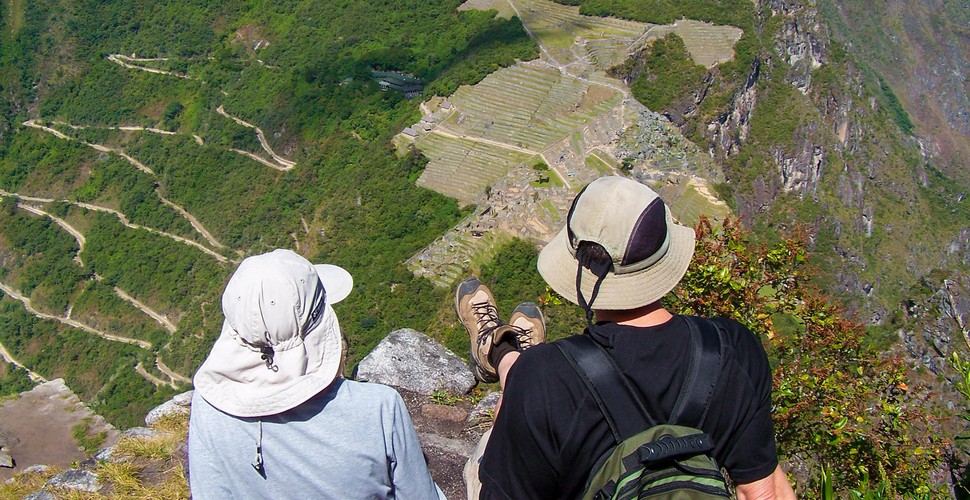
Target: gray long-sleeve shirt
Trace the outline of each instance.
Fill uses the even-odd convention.
[[[351,499],[434,499],[445,498],[431,478],[410,417],[400,395],[392,388],[381,385],[338,379],[332,386],[298,407],[279,414],[260,418],[241,418],[226,414],[213,407],[197,391],[193,398],[189,430],[189,469],[191,493],[195,499],[285,499],[318,498]],[[253,468],[261,419],[262,423],[262,455],[265,478]]]

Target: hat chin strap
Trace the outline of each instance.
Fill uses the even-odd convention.
[[[611,268],[611,263],[589,259],[585,253],[581,252],[577,257],[579,258],[579,263],[577,267],[576,282],[576,288],[579,305],[584,309],[588,327],[591,331],[594,326],[592,319],[593,315],[592,305],[599,291],[601,285]],[[584,267],[590,269],[597,277],[592,290],[588,303],[583,294],[581,285],[582,279],[582,271]]]

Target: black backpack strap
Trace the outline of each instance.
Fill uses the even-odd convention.
[[[656,424],[646,411],[627,380],[606,350],[587,335],[575,335],[552,343],[560,349],[566,359],[585,384],[604,416],[617,443],[639,432]]]
[[[599,344],[587,335],[574,335],[554,343],[583,381],[604,415],[617,442],[638,432],[658,424],[649,414],[610,354]],[[683,315],[690,331],[692,350],[688,372],[668,422],[700,428],[706,418],[709,403],[721,372],[722,327],[715,322],[702,318]]]
[[[684,315],[689,328],[693,350],[686,379],[671,414],[670,423],[700,428],[706,418],[708,406],[721,372],[721,337],[722,327],[715,322],[708,319]]]

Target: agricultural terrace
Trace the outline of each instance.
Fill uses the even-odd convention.
[[[26,0],[4,0],[2,8],[6,11],[4,17],[3,36],[12,40],[20,30],[24,23]]]
[[[489,186],[506,174],[510,167],[526,161],[535,154],[502,147],[461,137],[456,137],[439,133],[430,133],[420,141],[420,149],[430,161],[428,166],[418,181],[419,186],[426,187],[468,203],[476,198]]]
[[[669,33],[676,33],[683,41],[694,62],[707,68],[730,60],[734,57],[733,46],[742,36],[742,29],[732,26],[719,26],[704,22],[689,20],[679,20],[672,25],[656,26],[649,31],[649,37],[643,41],[664,37]],[[634,51],[643,46],[633,46]]]
[[[707,66],[733,58],[733,45],[741,36],[740,28],[683,20],[664,26],[615,19],[580,15],[577,7],[560,5],[547,0],[471,0],[460,8],[492,9],[509,16],[509,5],[541,48],[540,58],[495,71],[474,86],[463,86],[446,98],[434,96],[421,105],[425,117],[395,139],[400,151],[415,145],[429,160],[417,184],[452,197],[464,205],[478,204],[478,212],[408,261],[410,270],[446,287],[456,274],[489,256],[497,244],[511,235],[540,242],[552,237],[575,190],[596,177],[617,172],[630,148],[617,157],[615,139],[641,119],[643,107],[631,100],[628,86],[604,74],[607,68],[620,63],[658,37],[674,32],[682,37],[694,61]],[[667,175],[657,170],[657,161],[668,164],[666,153],[648,145],[650,151],[640,155],[639,178],[666,181]],[[678,188],[686,219],[696,219],[698,211],[710,210],[711,202],[688,186]],[[651,141],[670,145],[681,141],[654,137]]]
[[[585,16],[579,14],[579,8],[561,5],[547,0],[513,0],[512,4],[526,28],[538,41],[553,65],[560,65],[590,58],[596,69],[603,70],[625,59],[628,47],[646,33],[654,25],[611,18]]]
[[[481,11],[494,10],[498,11],[496,16],[507,19],[516,15],[511,3],[506,0],[468,0],[458,7],[458,11],[467,10],[483,10]]]
[[[620,102],[622,95],[615,90],[564,75],[551,68],[535,64],[520,64],[492,74],[477,85],[462,87],[449,99],[457,111],[448,115],[427,134],[417,140],[416,145],[431,160],[418,182],[422,186],[457,198],[466,203],[471,202],[512,166],[540,153],[554,143],[570,135],[596,117],[608,112]]]

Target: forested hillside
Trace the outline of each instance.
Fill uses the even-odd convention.
[[[970,261],[965,194],[969,188],[962,168],[951,165],[951,155],[935,156],[921,145],[937,137],[928,129],[924,138],[915,137],[909,110],[875,69],[898,53],[885,46],[877,59],[870,61],[849,35],[838,37],[824,20],[832,6],[824,3],[825,11],[808,2],[781,0],[757,3],[655,2],[609,2],[569,0],[585,13],[615,15],[645,22],[665,22],[680,15],[744,28],[732,61],[709,68],[692,65],[682,43],[673,36],[653,44],[622,65],[612,68],[612,74],[627,81],[638,99],[670,118],[687,136],[718,159],[726,176],[718,190],[750,227],[765,239],[800,222],[812,227],[814,253],[820,264],[831,271],[819,283],[851,306],[866,321],[894,336],[891,325],[908,288],[933,270],[944,269],[955,277],[964,274]],[[891,8],[884,15],[905,21],[904,12]],[[939,36],[959,36],[959,30],[941,28]],[[873,30],[851,23],[847,25],[869,34]],[[954,43],[946,53],[959,53],[961,45]],[[954,113],[954,127],[960,127],[959,113]],[[911,36],[922,39],[924,32],[910,32]],[[965,15],[965,8],[947,7]]]
[[[334,262],[354,272],[355,299],[341,306],[341,323],[348,332],[354,360],[390,330],[406,326],[430,331],[447,294],[407,271],[402,262],[455,223],[463,214],[454,201],[415,186],[408,174],[422,167],[419,159],[394,156],[389,138],[419,116],[418,102],[381,90],[369,76],[372,69],[406,71],[429,82],[428,91],[449,94],[460,84],[475,83],[496,68],[536,56],[537,48],[516,19],[498,19],[484,11],[457,12],[458,2],[394,2],[377,10],[365,2],[219,2],[203,6],[181,2],[74,2],[5,0],[1,11],[3,32],[0,47],[0,191],[3,201],[0,226],[0,341],[15,359],[47,379],[60,376],[98,411],[120,426],[132,425],[148,407],[186,385],[220,329],[220,293],[236,261],[277,246],[293,247],[317,262]],[[8,364],[0,388],[7,394],[24,388],[24,372]]]
[[[941,490],[941,458],[958,431],[948,418],[959,380],[951,356],[970,353],[964,315],[970,232],[960,134],[933,135],[941,115],[959,132],[959,97],[935,99],[923,110],[914,98],[914,69],[892,73],[893,46],[866,58],[866,49],[929,25],[940,27],[945,60],[961,60],[964,10],[945,1],[946,20],[898,5],[867,23],[854,1],[631,1],[545,0],[415,2],[310,1],[246,2],[3,0],[0,16],[0,342],[0,396],[23,390],[36,380],[62,377],[94,409],[119,426],[134,425],[149,407],[185,388],[221,328],[221,288],[240,259],[276,247],[291,247],[312,260],[342,265],[355,275],[355,295],[337,307],[354,363],[388,332],[405,327],[423,330],[463,355],[468,341],[453,315],[449,280],[472,270],[497,287],[501,311],[524,299],[539,298],[554,337],[582,328],[580,316],[547,290],[534,270],[535,244],[559,227],[572,194],[589,178],[610,173],[656,183],[683,220],[698,221],[705,212],[723,222],[727,208],[706,191],[709,184],[753,232],[751,240],[737,224],[699,226],[698,261],[668,306],[678,311],[733,316],[761,336],[774,362],[779,448],[801,484],[819,488],[820,466],[831,467],[843,492],[877,478],[904,495]],[[427,83],[418,99],[383,90],[373,75],[403,72]],[[812,282],[848,304],[858,323],[804,283],[806,258],[822,270]],[[431,246],[459,256],[441,266],[454,274],[428,275],[433,252]],[[881,352],[904,353],[918,378],[909,379],[904,365]],[[458,195],[468,206],[418,184]],[[949,76],[934,88],[959,88]],[[929,393],[912,379],[937,384]]]

